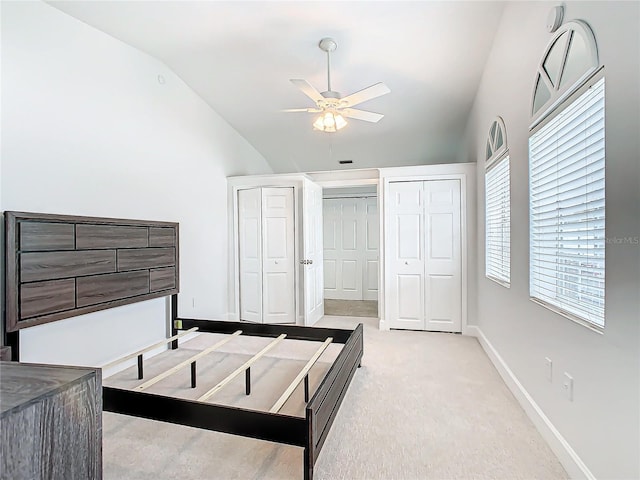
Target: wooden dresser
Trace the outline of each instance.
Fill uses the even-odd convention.
[[[101,369],[75,367],[0,362],[0,478],[13,480],[62,479],[102,479],[102,388]]]

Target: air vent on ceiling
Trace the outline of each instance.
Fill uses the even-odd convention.
[[[339,164],[352,164],[353,162],[353,160],[339,160]]]

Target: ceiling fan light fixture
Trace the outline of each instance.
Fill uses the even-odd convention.
[[[304,112],[321,114],[313,121],[313,126],[316,130],[333,133],[343,128],[348,124],[344,117],[375,123],[385,116],[377,113],[352,108],[359,104],[386,94],[391,90],[382,82],[372,85],[343,98],[339,92],[332,90],[331,85],[330,53],[336,50],[337,44],[332,38],[323,38],[319,44],[319,48],[327,54],[327,91],[320,92],[304,79],[290,79],[290,81],[315,103],[315,108],[307,108],[287,109],[286,112]]]
[[[333,133],[341,129],[347,125],[347,122],[341,114],[332,110],[327,110],[319,115],[316,119],[313,124],[314,129],[325,132]]]

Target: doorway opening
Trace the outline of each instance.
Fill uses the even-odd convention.
[[[324,304],[324,315],[367,317],[379,318],[378,305],[379,277],[379,245],[380,217],[378,211],[378,198],[377,185],[343,187],[323,187]]]

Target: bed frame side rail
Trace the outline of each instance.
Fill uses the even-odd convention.
[[[269,413],[201,402],[160,395],[103,386],[103,411],[116,413],[159,421],[249,437],[306,448],[307,423],[305,418],[273,413]]]
[[[229,334],[239,329],[243,330],[243,335],[270,337],[277,337],[281,334],[286,334],[288,339],[324,342],[328,337],[332,337],[334,343],[346,344],[349,339],[353,331],[346,329],[341,329],[299,326],[295,325],[271,324],[258,324],[245,322],[176,318],[175,318],[172,326],[174,330],[186,330],[197,326],[200,332]]]
[[[304,464],[304,480],[311,480],[313,476],[313,470],[315,462],[321,450],[356,370],[360,366],[363,354],[363,325],[359,324],[352,332],[348,340],[306,407],[306,417],[308,428],[309,445],[305,447]]]

